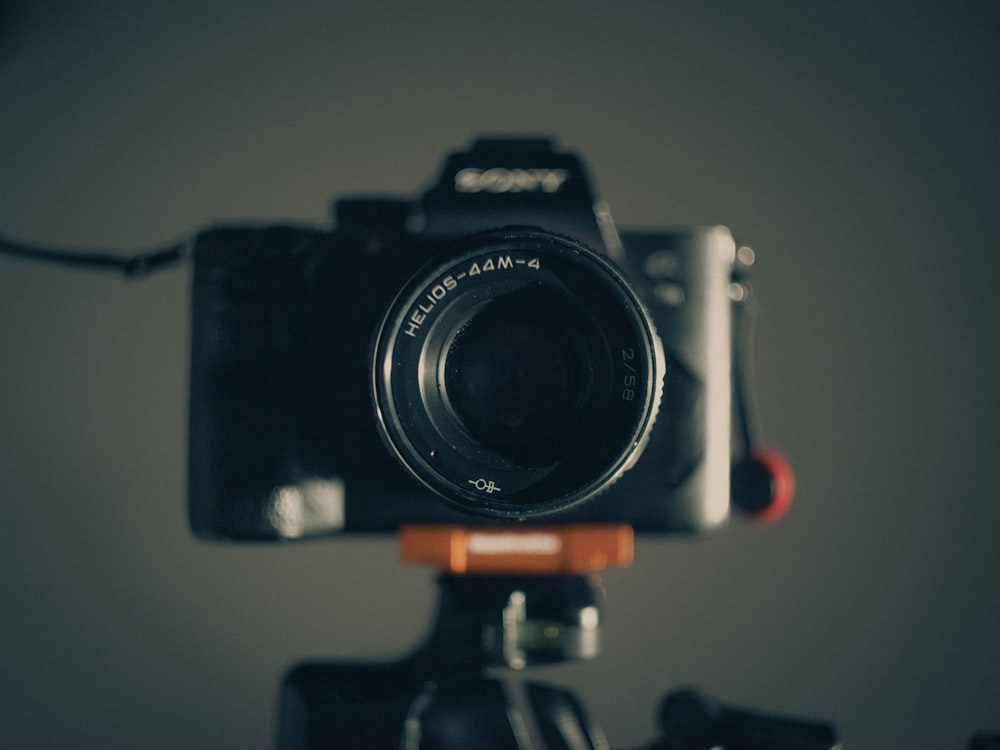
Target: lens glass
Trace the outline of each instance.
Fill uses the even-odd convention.
[[[458,331],[444,360],[444,383],[447,400],[460,422],[474,440],[505,458],[526,467],[542,467],[572,449],[584,406],[590,398],[594,363],[579,326],[567,313],[568,301],[533,290],[508,294],[484,306]]]

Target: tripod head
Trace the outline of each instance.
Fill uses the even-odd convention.
[[[622,525],[601,526],[573,526],[524,529],[433,526],[404,528],[400,535],[401,556],[406,563],[433,563],[443,572],[438,580],[441,593],[437,626],[427,646],[432,664],[447,663],[454,669],[500,667],[521,669],[528,665],[594,658],[598,652],[600,617],[600,584],[595,572],[610,565],[630,565],[634,553],[632,528]],[[465,636],[474,641],[459,659],[465,664],[455,664],[455,644]]]
[[[427,640],[406,658],[391,664],[310,663],[297,666],[284,681],[279,722],[279,750],[313,750],[336,747],[395,750],[607,750],[611,746],[571,690],[517,678],[526,667],[595,658],[599,654],[602,594],[598,571],[610,565],[630,565],[633,555],[633,534],[628,526],[582,526],[523,528],[431,527],[405,527],[399,537],[403,561],[438,566],[438,612]],[[659,721],[664,735],[649,744],[650,750],[829,750],[837,745],[835,731],[830,724],[763,716],[718,704],[684,690],[665,700]]]
[[[438,567],[439,608],[429,636],[412,654],[393,664],[308,664],[297,667],[286,679],[282,694],[279,739],[280,750],[303,750],[323,747],[406,748],[491,748],[517,750],[552,748],[607,748],[607,743],[575,697],[563,688],[517,681],[513,675],[528,666],[594,658],[598,654],[602,596],[596,571],[610,565],[630,565],[633,552],[633,531],[628,526],[580,526],[525,529],[428,526],[403,528],[399,536],[402,559],[410,563],[429,563]]]

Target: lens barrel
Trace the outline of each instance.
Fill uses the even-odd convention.
[[[640,454],[659,407],[664,372],[662,348],[646,311],[615,267],[582,244],[538,230],[507,230],[466,238],[411,280],[392,304],[377,335],[373,359],[373,393],[379,426],[385,441],[413,476],[450,502],[470,512],[499,517],[528,517],[552,513],[595,495],[612,483]]]

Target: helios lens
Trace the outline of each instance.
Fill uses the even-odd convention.
[[[510,517],[526,517],[551,513],[588,498],[611,484],[639,455],[658,408],[663,375],[663,352],[646,312],[615,267],[590,250],[570,240],[539,231],[521,230],[480,235],[460,243],[430,268],[420,272],[395,300],[382,325],[374,348],[373,391],[380,429],[388,445],[414,477],[453,503],[472,513]]]

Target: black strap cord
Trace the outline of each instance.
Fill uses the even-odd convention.
[[[108,252],[99,252],[44,248],[16,242],[0,237],[0,254],[48,263],[53,263],[100,270],[118,270],[130,279],[141,279],[150,273],[179,263],[186,259],[190,250],[190,240],[185,240],[166,247],[132,255],[125,255]]]

